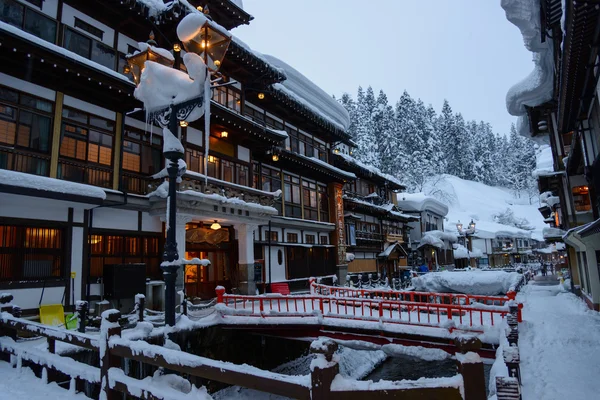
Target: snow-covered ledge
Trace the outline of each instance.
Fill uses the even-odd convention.
[[[531,107],[538,106],[552,99],[553,91],[553,75],[554,67],[552,47],[552,40],[547,40],[542,43],[541,38],[540,0],[501,0],[501,6],[505,11],[507,19],[520,29],[526,48],[533,53],[534,69],[529,75],[509,89],[506,98],[506,104],[509,114],[519,117],[517,124],[517,129],[520,134],[527,137],[531,136],[527,119],[526,106]]]

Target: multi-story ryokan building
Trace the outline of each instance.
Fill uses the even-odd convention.
[[[154,191],[161,182],[151,177],[164,167],[161,130],[147,123],[141,102],[135,99],[132,76],[125,73],[126,55],[136,52],[152,30],[158,46],[171,51],[180,69],[180,54],[172,50],[177,41],[176,25],[187,14],[209,6],[211,18],[229,30],[254,19],[240,7],[240,0],[198,0],[161,2],[138,0],[0,0],[0,290],[10,290],[23,310],[33,310],[41,303],[71,303],[71,292],[75,299],[101,299],[104,265],[145,263],[146,277],[154,282],[162,278],[160,267],[165,235],[165,199]],[[180,129],[188,169],[179,186],[176,234],[180,257],[210,259],[211,265],[187,267],[184,286],[189,296],[213,297],[216,284],[253,294],[260,282],[301,281],[305,286],[307,277],[337,275],[343,280],[346,274],[347,223],[354,226],[366,260],[375,258],[390,245],[406,239],[405,216],[389,202],[389,191],[403,189],[394,180],[370,172],[373,187],[351,190],[363,197],[347,197],[357,175],[367,173],[334,157],[334,148],[348,152],[354,145],[347,132],[349,116],[335,100],[278,58],[260,55],[234,37],[219,70],[231,85],[212,90],[210,133],[204,131],[202,118]],[[375,263],[364,261],[360,268],[376,271]],[[350,203],[356,206],[349,217],[343,208]],[[364,233],[370,233],[377,241],[367,244]],[[376,192],[380,200],[360,200]],[[209,152],[205,148],[205,134],[209,135]],[[263,270],[255,268],[255,261],[262,261]]]
[[[522,133],[551,146],[540,152],[537,174],[542,206],[540,210],[549,226],[544,231],[544,238],[549,242],[564,241],[567,245],[568,261],[575,288],[580,288],[582,296],[590,307],[598,310],[600,301],[600,109],[598,80],[599,76],[600,12],[598,1],[578,2],[554,0],[536,0],[527,2],[503,2],[507,17],[522,31],[526,47],[534,53],[535,70],[525,84],[517,84],[508,92],[507,105],[509,113],[520,117],[518,128]],[[543,152],[549,152],[547,167],[541,168]]]

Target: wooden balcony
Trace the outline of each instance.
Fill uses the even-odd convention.
[[[87,184],[107,188],[112,188],[113,180],[113,171],[112,167],[106,167],[73,161],[68,161],[64,159],[59,159],[57,178],[73,182]]]
[[[404,239],[403,235],[399,234],[386,233],[385,238],[386,242],[393,243],[395,242],[404,243]]]

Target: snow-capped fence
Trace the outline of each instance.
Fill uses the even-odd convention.
[[[70,378],[71,391],[76,392],[83,382],[99,385],[101,392],[100,397],[109,400],[116,400],[124,395],[141,399],[175,399],[190,398],[207,399],[211,397],[202,389],[198,389],[187,380],[175,375],[170,375],[180,385],[169,385],[155,375],[141,380],[129,376],[121,368],[123,358],[184,375],[190,378],[195,377],[244,387],[286,397],[319,400],[323,399],[396,398],[433,398],[479,400],[485,397],[483,365],[477,353],[457,354],[459,375],[449,378],[422,378],[416,381],[382,381],[375,383],[345,378],[339,375],[338,358],[334,355],[338,344],[328,339],[314,341],[310,351],[315,354],[310,375],[294,376],[270,372],[255,367],[214,360],[148,343],[142,340],[133,341],[121,337],[120,312],[116,310],[107,310],[102,315],[100,335],[97,339],[81,333],[52,328],[17,318],[5,312],[0,316],[0,328],[3,334],[0,338],[0,357],[5,360],[7,356],[20,369],[23,360],[42,367],[42,376],[45,381],[58,379],[59,374]],[[49,339],[58,340],[94,349],[100,357],[100,368],[17,342],[7,335],[7,330],[23,330],[36,333]],[[184,393],[173,387],[187,387],[190,392]]]
[[[327,296],[353,298],[380,299],[390,299],[417,302],[445,304],[449,304],[472,305],[476,303],[488,305],[504,306],[508,301],[513,300],[516,296],[516,292],[510,292],[505,296],[489,296],[468,294],[406,291],[387,289],[358,289],[343,287],[330,286],[319,284],[313,279],[310,284],[311,294]]]
[[[423,326],[445,328],[451,331],[455,329],[483,332],[485,327],[497,326],[505,319],[509,312],[508,305],[490,305],[479,303],[470,303],[466,305],[451,303],[433,303],[414,301],[405,301],[397,298],[373,297],[341,297],[317,295],[304,296],[262,295],[258,296],[225,294],[224,287],[217,288],[217,309],[223,317],[254,317],[267,318],[290,317],[315,317],[319,319],[344,320]]]

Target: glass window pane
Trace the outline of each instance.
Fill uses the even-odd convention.
[[[56,22],[40,13],[27,9],[26,16],[24,26],[24,30],[40,38],[52,43],[55,43],[56,37]]]
[[[113,70],[115,69],[115,51],[111,48],[97,41],[93,41],[92,47],[92,51],[91,60],[96,62],[104,66]]]
[[[67,28],[64,33],[64,47],[69,50],[83,57],[90,59],[90,55],[92,40]]]
[[[114,127],[114,122],[106,119],[91,115],[90,114],[90,119],[89,124],[102,129],[103,129],[112,131]]]
[[[1,100],[5,100],[13,103],[17,103],[18,101],[18,94],[17,92],[4,87],[0,87],[0,98]],[[0,0],[1,3],[2,0]]]
[[[86,124],[88,123],[88,119],[87,114],[71,109],[67,108],[64,108],[62,112],[62,117]]]
[[[13,0],[0,0],[0,20],[16,27],[21,28],[22,26],[24,14],[24,6]]]

